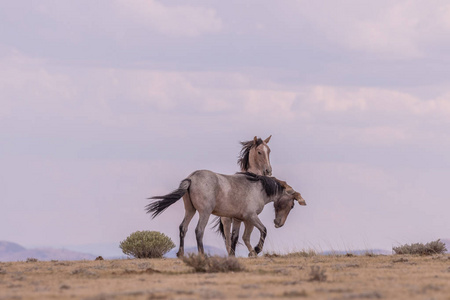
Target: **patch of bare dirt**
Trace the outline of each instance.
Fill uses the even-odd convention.
[[[51,262],[16,262],[0,263],[0,299],[88,299],[92,300],[115,299],[234,299],[242,298],[255,299],[286,299],[290,298],[313,299],[450,299],[450,260],[448,255],[441,256],[437,259],[432,257],[406,256],[303,256],[280,256],[260,257],[256,259],[238,258],[239,262],[245,267],[244,271],[224,273],[198,273],[178,259],[146,259]]]

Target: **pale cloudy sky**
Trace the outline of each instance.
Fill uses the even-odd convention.
[[[380,1],[339,0],[327,1],[157,1],[153,0],[77,1],[44,0],[40,1],[0,1],[0,238],[27,246],[60,246],[118,242],[135,230],[160,230],[178,243],[178,227],[184,211],[181,201],[155,220],[144,213],[147,197],[171,191],[184,178],[196,169],[208,169],[229,175],[239,170],[236,161],[242,140],[273,135],[271,161],[275,176],[286,180],[304,196],[309,206],[295,208],[282,229],[273,228],[273,206],[267,206],[261,217],[269,229],[265,250],[286,251],[305,248],[328,249],[388,249],[400,243],[421,242],[450,237],[448,182],[450,168],[450,3],[438,0]],[[222,246],[220,239],[209,229],[204,240],[206,244]],[[188,233],[187,245],[195,245],[193,222]]]

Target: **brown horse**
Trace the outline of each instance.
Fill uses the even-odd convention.
[[[270,149],[267,145],[270,140],[271,136],[263,141],[255,136],[253,141],[241,142],[243,147],[241,150],[238,162],[241,168],[241,172],[249,172],[258,175],[271,175],[272,168],[270,166],[270,173],[267,172],[267,168],[264,166],[270,165],[270,161],[269,157],[270,153]],[[224,238],[228,255],[235,256],[235,250],[239,236],[241,220],[223,217],[214,225],[218,227],[218,231]],[[300,205],[307,205],[301,194],[292,189],[292,187],[285,182],[274,178],[276,180],[285,188],[287,192],[293,195],[294,199],[297,200]],[[243,236],[244,243],[248,246],[250,239],[250,235],[254,227],[247,226]],[[233,225],[230,236],[231,223]],[[276,221],[275,225],[278,229],[277,223]],[[260,155],[263,153],[268,155]]]
[[[271,136],[263,140],[255,136],[253,140],[241,142],[242,147],[238,161],[240,166],[241,172],[248,172],[258,175],[272,176],[272,168],[270,162],[270,154],[271,150],[267,144],[270,142]],[[236,245],[239,235],[241,221],[223,217],[219,221],[221,224],[221,232],[224,236],[227,252],[230,255],[234,255]],[[233,228],[231,230],[231,224],[233,224]]]

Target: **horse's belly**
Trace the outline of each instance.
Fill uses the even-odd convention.
[[[235,218],[240,220],[244,220],[255,213],[259,214],[262,210],[263,207],[253,207],[256,205],[251,205],[241,201],[235,200],[237,201],[232,201],[224,203],[222,202],[218,202],[213,212],[211,212],[215,215],[223,217],[228,217]]]
[[[242,213],[234,207],[233,207],[226,205],[217,205],[212,213],[213,214],[218,216],[225,217],[240,218],[242,217]]]

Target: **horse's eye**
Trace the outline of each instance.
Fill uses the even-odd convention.
[[[261,153],[262,152],[258,151],[258,154],[261,155]]]

